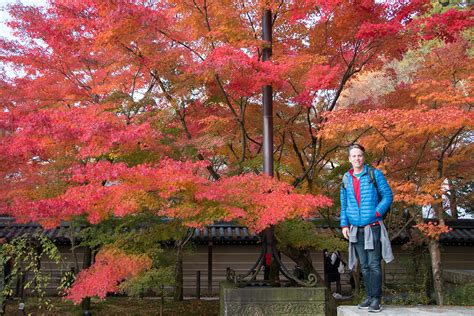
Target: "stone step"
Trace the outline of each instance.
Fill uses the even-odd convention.
[[[337,316],[360,316],[377,315],[384,316],[382,315],[417,316],[455,316],[474,315],[474,307],[450,306],[446,307],[430,306],[421,306],[409,307],[389,305],[383,305],[382,311],[378,313],[369,313],[368,310],[361,310],[354,306],[338,306],[337,311]]]

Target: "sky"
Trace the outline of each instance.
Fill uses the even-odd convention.
[[[8,5],[13,4],[20,2],[23,4],[28,5],[39,6],[43,6],[47,5],[47,0],[0,0],[0,37],[7,38],[13,38],[11,30],[5,23],[10,19],[10,15],[8,13],[6,9]],[[18,73],[14,71],[7,65],[0,63],[0,70],[9,77],[13,77],[18,75]]]
[[[22,1],[16,0],[0,0],[0,36],[3,37],[11,37],[11,33],[9,28],[5,25],[5,22],[9,20],[9,15],[7,11],[6,12],[6,7],[10,4],[14,4],[18,2],[28,5],[40,6],[44,6],[47,4],[47,0],[20,0]]]

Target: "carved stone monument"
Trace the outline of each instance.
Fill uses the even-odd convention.
[[[309,315],[314,316],[319,315],[323,316],[327,315],[326,298],[326,287],[239,287],[231,282],[225,281],[220,283],[220,316],[232,316],[236,315],[241,316],[250,315],[254,316],[267,315]]]

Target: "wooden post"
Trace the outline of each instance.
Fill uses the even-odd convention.
[[[213,246],[212,242],[209,242],[208,245],[208,276],[207,283],[208,281],[207,288],[208,295],[212,295],[212,289],[213,269]]]
[[[1,270],[1,284],[0,289],[2,292],[5,288],[8,281],[10,272],[10,268],[9,267],[10,263],[9,261],[5,263],[4,264]],[[0,308],[0,315],[1,315],[5,314],[6,308],[6,299],[3,299]]]
[[[200,296],[201,282],[201,271],[196,271],[196,299],[198,299],[199,301],[201,294]]]
[[[328,267],[327,266],[327,261],[328,251],[329,250],[325,249],[323,251],[323,263],[324,279],[326,286],[329,290],[331,290],[331,286],[329,281],[329,277],[327,271]]]
[[[384,260],[381,260],[381,264],[382,280],[382,285],[386,285],[386,264]]]
[[[164,285],[161,285],[160,287],[161,291],[160,296],[160,316],[163,316],[164,312]]]
[[[21,314],[22,315],[26,316],[25,305],[25,294],[24,287],[27,279],[27,275],[28,271],[25,271],[25,272],[21,274],[20,281],[20,300],[18,309]]]
[[[355,268],[352,273],[354,277],[355,285],[356,292],[359,293],[361,289],[361,286],[360,281],[361,283],[360,276],[360,267],[359,260],[357,260]]]

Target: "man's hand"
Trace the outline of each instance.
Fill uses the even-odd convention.
[[[347,227],[343,227],[342,229],[342,233],[345,239],[349,239],[349,228]]]

